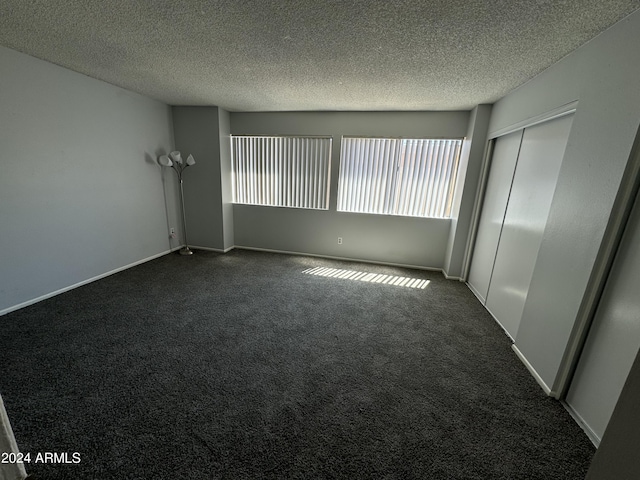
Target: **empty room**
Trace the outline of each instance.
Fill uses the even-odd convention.
[[[640,5],[637,0],[351,2],[273,1],[3,1],[0,5],[0,398],[0,480],[99,479],[385,478],[448,479],[639,479],[640,404],[640,198]]]

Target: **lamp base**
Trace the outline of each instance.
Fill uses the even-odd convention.
[[[186,246],[182,248],[179,250],[180,255],[192,255],[193,253],[193,251],[188,248],[190,247]]]

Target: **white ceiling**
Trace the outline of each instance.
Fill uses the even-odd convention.
[[[482,103],[492,103],[640,7],[640,0],[400,0],[396,1],[330,0],[206,0],[1,0],[0,5],[0,44],[173,105],[216,105],[235,111],[350,110],[465,110]]]

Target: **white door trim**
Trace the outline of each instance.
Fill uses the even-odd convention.
[[[578,101],[576,100],[536,116],[530,117],[521,121],[506,127],[488,133],[488,139],[490,140],[498,137],[503,136],[518,130],[523,129],[557,118],[574,113],[577,109]]]

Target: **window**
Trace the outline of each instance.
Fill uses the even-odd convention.
[[[435,140],[430,139],[370,138],[342,137],[337,211],[363,213],[445,218],[450,218],[452,201],[462,141],[458,139]]]
[[[233,203],[300,208],[328,209],[330,161],[332,139],[328,137],[258,136],[232,136]]]

